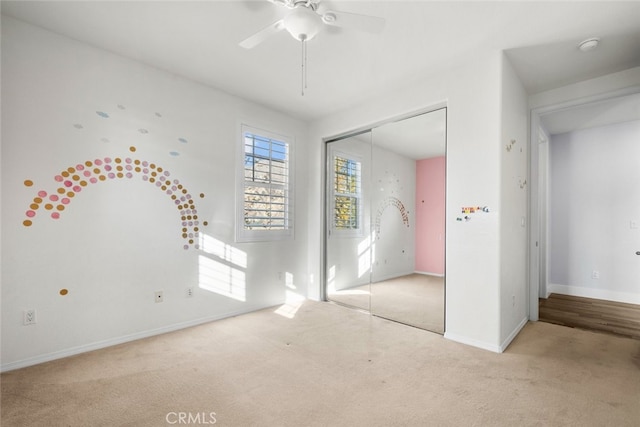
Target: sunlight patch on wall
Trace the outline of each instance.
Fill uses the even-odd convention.
[[[244,302],[246,301],[246,285],[245,272],[219,261],[200,255],[199,258],[199,288],[224,296]]]
[[[371,270],[375,244],[371,244],[374,240],[374,234],[366,237],[363,241],[358,244],[358,278],[361,278],[365,274]]]
[[[328,293],[332,293],[336,292],[335,282],[336,274],[336,266],[334,265],[329,268],[329,269],[327,277],[327,291]]]
[[[201,233],[199,237],[199,248],[203,251],[209,254],[214,255],[239,267],[243,268],[247,268],[247,253],[221,241],[207,234]]]
[[[294,277],[292,273],[286,272],[285,275],[285,286],[290,289],[296,289],[296,287],[294,284],[293,277]]]

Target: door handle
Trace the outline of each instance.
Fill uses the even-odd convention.
[[[635,255],[636,253],[636,255],[640,255],[640,251],[636,251]]]

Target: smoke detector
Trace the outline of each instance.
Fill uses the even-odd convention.
[[[580,51],[584,52],[588,52],[593,50],[596,49],[600,42],[600,38],[594,37],[595,38],[590,38],[585,40],[578,44],[578,47]]]

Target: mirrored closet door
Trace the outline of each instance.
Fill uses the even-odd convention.
[[[372,158],[372,216],[375,257],[372,261],[371,286],[371,314],[439,333],[444,333],[445,176],[446,111],[442,109],[383,125],[372,130],[373,153]]]
[[[444,333],[445,272],[444,267],[445,239],[445,191],[446,109],[440,109],[376,127],[369,132],[327,144],[327,196],[328,214],[326,256],[327,298],[332,301],[370,311],[374,315],[439,333]],[[342,182],[355,192],[346,194]],[[354,184],[352,176],[359,176]]]
[[[371,131],[364,133],[328,143],[327,148],[327,179],[326,198],[327,202],[326,263],[326,295],[328,299],[349,306],[370,311],[370,285],[371,263],[370,230],[371,230],[370,211],[371,151]]]

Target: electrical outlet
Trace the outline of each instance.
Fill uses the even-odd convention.
[[[194,293],[194,288],[192,287],[188,287],[186,290],[186,296],[189,297],[193,297]]]
[[[593,270],[592,273],[592,279],[599,279],[600,277],[600,275],[598,270]]]
[[[34,309],[29,309],[24,311],[23,316],[23,323],[26,327],[26,325],[31,325],[36,324],[36,310]]]
[[[154,295],[154,299],[156,303],[160,303],[163,302],[163,292],[161,291],[156,291]]]

